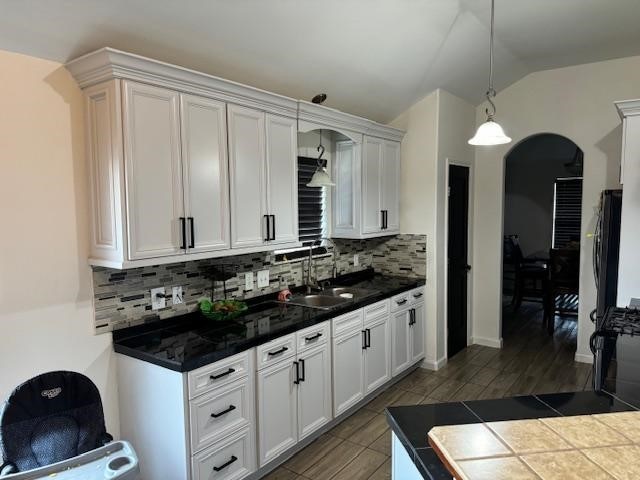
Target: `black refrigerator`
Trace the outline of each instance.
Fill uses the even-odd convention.
[[[618,270],[622,200],[622,190],[604,190],[601,195],[600,205],[594,238],[593,259],[593,266],[597,291],[597,304],[594,320],[598,329],[601,325],[608,306],[616,306],[618,278]]]

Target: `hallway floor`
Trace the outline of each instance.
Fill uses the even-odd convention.
[[[436,372],[418,369],[371,401],[361,409],[315,441],[265,478],[269,480],[375,480],[391,478],[391,437],[384,413],[385,406],[484,399],[535,393],[551,393],[591,389],[591,365],[573,362],[576,346],[576,320],[571,317],[557,319],[554,337],[548,336],[542,327],[542,313],[540,305],[524,302],[518,313],[514,314],[507,309],[504,313],[504,348],[500,350],[476,345],[470,346],[452,358],[444,368]]]

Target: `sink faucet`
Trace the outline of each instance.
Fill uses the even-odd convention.
[[[312,268],[314,268],[313,257],[313,248],[320,242],[314,242],[309,245],[309,251],[306,280],[307,294],[310,294],[314,288],[318,288],[317,278],[312,278]]]
[[[330,243],[333,248],[332,251],[332,278],[334,279],[336,278],[338,274],[337,263],[337,247],[332,239],[327,237],[322,237],[322,241],[323,240],[329,243]]]

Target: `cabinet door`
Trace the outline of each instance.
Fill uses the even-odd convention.
[[[368,342],[368,347],[365,351],[365,384],[364,391],[365,395],[369,393],[388,381],[391,377],[390,366],[390,343],[389,318],[388,314],[371,321],[365,328],[367,332]]]
[[[231,226],[232,248],[252,247],[264,245],[267,231],[266,226],[267,213],[266,196],[265,126],[265,118],[264,113],[251,109],[228,104],[227,111],[228,121],[231,215]]]
[[[356,149],[353,141],[348,140],[336,142],[336,148],[335,157],[333,161],[333,177],[336,185],[333,189],[333,231],[352,231],[356,230],[359,217],[358,210],[359,205],[358,198],[360,191],[358,184],[360,177],[360,167],[356,157]]]
[[[383,144],[383,140],[376,138],[364,137],[362,169],[362,234],[379,233],[382,229],[382,216],[381,187]]]
[[[266,115],[266,143],[268,174],[268,212],[271,224],[271,244],[298,243],[298,203],[297,198],[298,192],[297,169],[297,120],[273,115]]]
[[[292,361],[286,360],[258,372],[257,378],[258,382],[258,427],[259,449],[259,462],[261,467],[289,448],[297,443],[297,386],[293,383],[295,379],[295,369]]]
[[[424,357],[425,349],[424,328],[425,330],[425,315],[426,311],[424,303],[421,303],[414,306],[415,314],[415,322],[411,327],[411,363],[414,363]]]
[[[355,404],[364,397],[364,393],[363,389],[364,379],[363,349],[364,343],[363,332],[358,329],[340,335],[333,340],[333,369],[334,389],[333,393],[334,397],[334,416],[337,416]]]
[[[185,205],[187,224],[188,252],[203,252],[230,248],[230,235],[228,177],[227,141],[225,103],[189,95],[181,95],[181,119],[182,157]]]
[[[400,143],[393,141],[385,141],[384,144],[381,181],[382,185],[382,209],[386,211],[386,224],[385,233],[398,233],[400,229],[399,209],[400,175]]]
[[[127,189],[127,221],[130,259],[151,258],[178,254],[184,251],[180,217],[184,217],[184,210],[180,153],[179,94],[173,91],[132,82],[124,82],[124,126],[125,170]]]
[[[298,441],[302,440],[332,419],[331,388],[331,369],[330,344],[326,343],[305,353],[298,358],[300,373],[303,379],[298,386]]]
[[[405,370],[409,365],[411,361],[409,347],[409,310],[402,310],[392,314],[391,319],[391,357],[392,355],[391,371],[393,377]]]

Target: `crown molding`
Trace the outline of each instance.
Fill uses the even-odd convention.
[[[640,115],[640,99],[630,100],[618,101],[614,102],[619,114],[622,119],[629,116],[636,116]]]
[[[404,131],[396,128],[381,124],[365,118],[342,112],[338,110],[301,100],[298,100],[298,119],[300,123],[305,122],[316,125],[320,128],[333,129],[340,131],[354,132],[358,134],[373,136],[395,141],[401,141],[405,133]]]
[[[297,101],[291,98],[182,67],[107,47],[105,47],[68,62],[65,66],[70,72],[82,89],[112,79],[126,79],[172,89],[178,91],[212,98],[255,108],[268,112],[295,118],[297,114]]]

